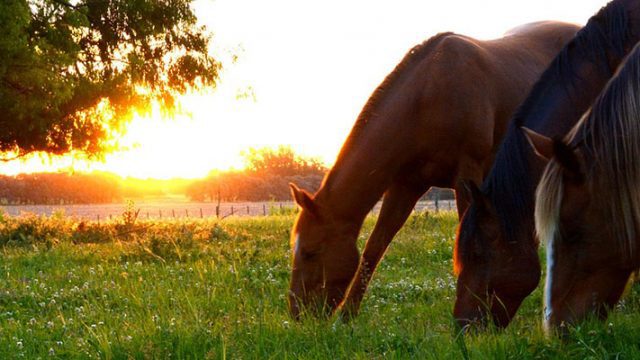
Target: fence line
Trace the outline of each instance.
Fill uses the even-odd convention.
[[[227,218],[233,216],[239,217],[254,216],[265,216],[273,214],[293,212],[296,205],[292,202],[269,202],[253,203],[246,202],[242,203],[223,203],[219,205],[212,203],[146,203],[134,204],[135,211],[138,211],[138,219],[145,220],[197,218]],[[19,216],[25,213],[50,216],[60,211],[66,216],[93,221],[101,221],[117,219],[126,211],[126,204],[96,204],[94,205],[70,205],[66,206],[44,205],[39,206],[33,205],[10,205],[0,206],[0,210],[10,216]],[[455,200],[437,200],[419,201],[413,211],[450,211],[456,209]],[[371,211],[374,214],[379,214],[382,202],[378,202]]]

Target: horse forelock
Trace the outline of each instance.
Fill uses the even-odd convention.
[[[521,126],[533,127],[548,120],[549,106],[570,106],[575,103],[574,98],[580,95],[582,81],[573,82],[572,80],[582,80],[578,69],[573,68],[570,55],[579,58],[589,60],[601,73],[612,75],[615,70],[610,67],[608,52],[621,57],[625,52],[625,45],[630,37],[626,9],[621,3],[615,2],[602,9],[590,19],[586,26],[581,29],[576,36],[556,57],[534,86],[527,98],[516,111],[514,115],[506,135],[495,158],[493,168],[483,183],[482,190],[490,199],[501,224],[505,241],[514,242],[522,238],[528,238],[528,227],[521,224],[533,220],[535,177],[530,176],[530,159],[532,153],[524,135],[521,130]],[[565,95],[570,103],[559,104],[549,97],[550,89],[559,84],[564,87]],[[580,117],[583,113],[574,111],[571,116]]]
[[[557,234],[560,210],[564,190],[563,187],[562,168],[555,160],[551,160],[547,166],[536,191],[535,216],[534,214],[537,237],[545,244],[550,244]]]

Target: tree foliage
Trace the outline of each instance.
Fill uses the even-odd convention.
[[[242,171],[213,172],[206,178],[195,182],[187,188],[187,194],[192,200],[201,201],[249,201],[286,200],[290,199],[289,183],[293,182],[308,190],[313,191],[318,189],[327,169],[320,161],[316,159],[299,156],[289,147],[281,146],[276,149],[266,148],[250,149],[244,153],[246,164],[246,169]]]
[[[106,174],[76,174],[54,173],[41,173],[39,174],[23,174],[13,177],[0,175],[0,204],[47,204],[52,205],[71,204],[108,203],[122,201],[122,180],[117,176]]]
[[[208,54],[209,37],[205,28],[198,26],[188,0],[4,0],[0,4],[0,129],[0,152],[12,152],[18,156],[35,151],[44,151],[55,154],[62,154],[73,150],[97,155],[107,148],[110,131],[117,131],[132,112],[146,109],[153,100],[165,108],[173,108],[176,95],[192,87],[215,85],[220,64]]]
[[[318,174],[323,174],[327,170],[324,166],[318,159],[302,157],[296,154],[290,146],[280,146],[275,149],[267,147],[261,148],[250,148],[243,153],[245,160],[247,171],[260,175],[267,175],[288,176]]]
[[[159,198],[186,194],[187,187],[192,184],[195,180],[183,179],[174,179],[168,180],[123,178],[115,174],[104,172],[95,172],[93,173],[44,173],[22,174],[15,176],[6,176],[0,175],[0,206],[8,204],[14,205],[37,204],[55,205],[68,204],[91,204],[121,202],[125,199],[136,198]]]

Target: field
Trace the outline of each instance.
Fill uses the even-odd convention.
[[[455,291],[451,260],[456,217],[452,212],[415,213],[392,244],[365,299],[361,315],[350,323],[311,319],[295,322],[287,315],[285,295],[288,283],[290,255],[288,241],[293,214],[246,218],[134,221],[128,212],[112,221],[84,223],[59,215],[49,217],[0,217],[0,358],[149,358],[276,359],[469,358],[476,359],[577,358],[640,358],[640,288],[634,287],[606,322],[590,321],[572,329],[565,339],[546,338],[541,329],[541,297],[539,289],[526,300],[514,323],[504,332],[492,328],[463,336],[453,326],[451,314]],[[360,242],[370,233],[374,220],[372,216],[366,223]]]

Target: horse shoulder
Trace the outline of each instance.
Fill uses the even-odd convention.
[[[449,35],[439,43],[434,56],[425,63],[423,68],[430,80],[429,85],[423,93],[425,99],[440,99],[440,103],[451,107],[447,110],[449,119],[465,119],[470,116],[477,117],[482,108],[491,108],[492,104],[498,97],[495,86],[501,76],[493,55],[483,42],[472,38],[460,35]]]
[[[425,86],[421,94],[423,100],[430,100],[439,99],[439,104],[451,106],[447,111],[455,110],[461,112],[460,116],[466,116],[469,111],[477,112],[477,108],[470,103],[477,104],[494,98],[492,86],[497,73],[492,55],[484,46],[483,42],[462,35],[452,34],[441,40],[431,55],[423,60],[419,72],[424,79]]]
[[[457,162],[464,153],[470,153],[483,159],[490,153],[493,142],[493,131],[495,124],[495,109],[500,97],[497,86],[499,76],[490,51],[485,47],[483,42],[466,36],[451,34],[440,41],[433,55],[423,63],[421,74],[428,80],[420,96],[421,108],[426,110],[425,123],[428,127],[423,129],[422,134],[431,138],[447,138],[446,143],[430,141],[426,144],[427,152],[433,155],[437,153]]]
[[[489,51],[485,48],[483,42],[467,36],[456,34],[452,34],[447,36],[439,42],[436,50],[437,58],[441,64],[451,66],[460,65],[479,64],[488,63],[488,59],[490,55]]]

